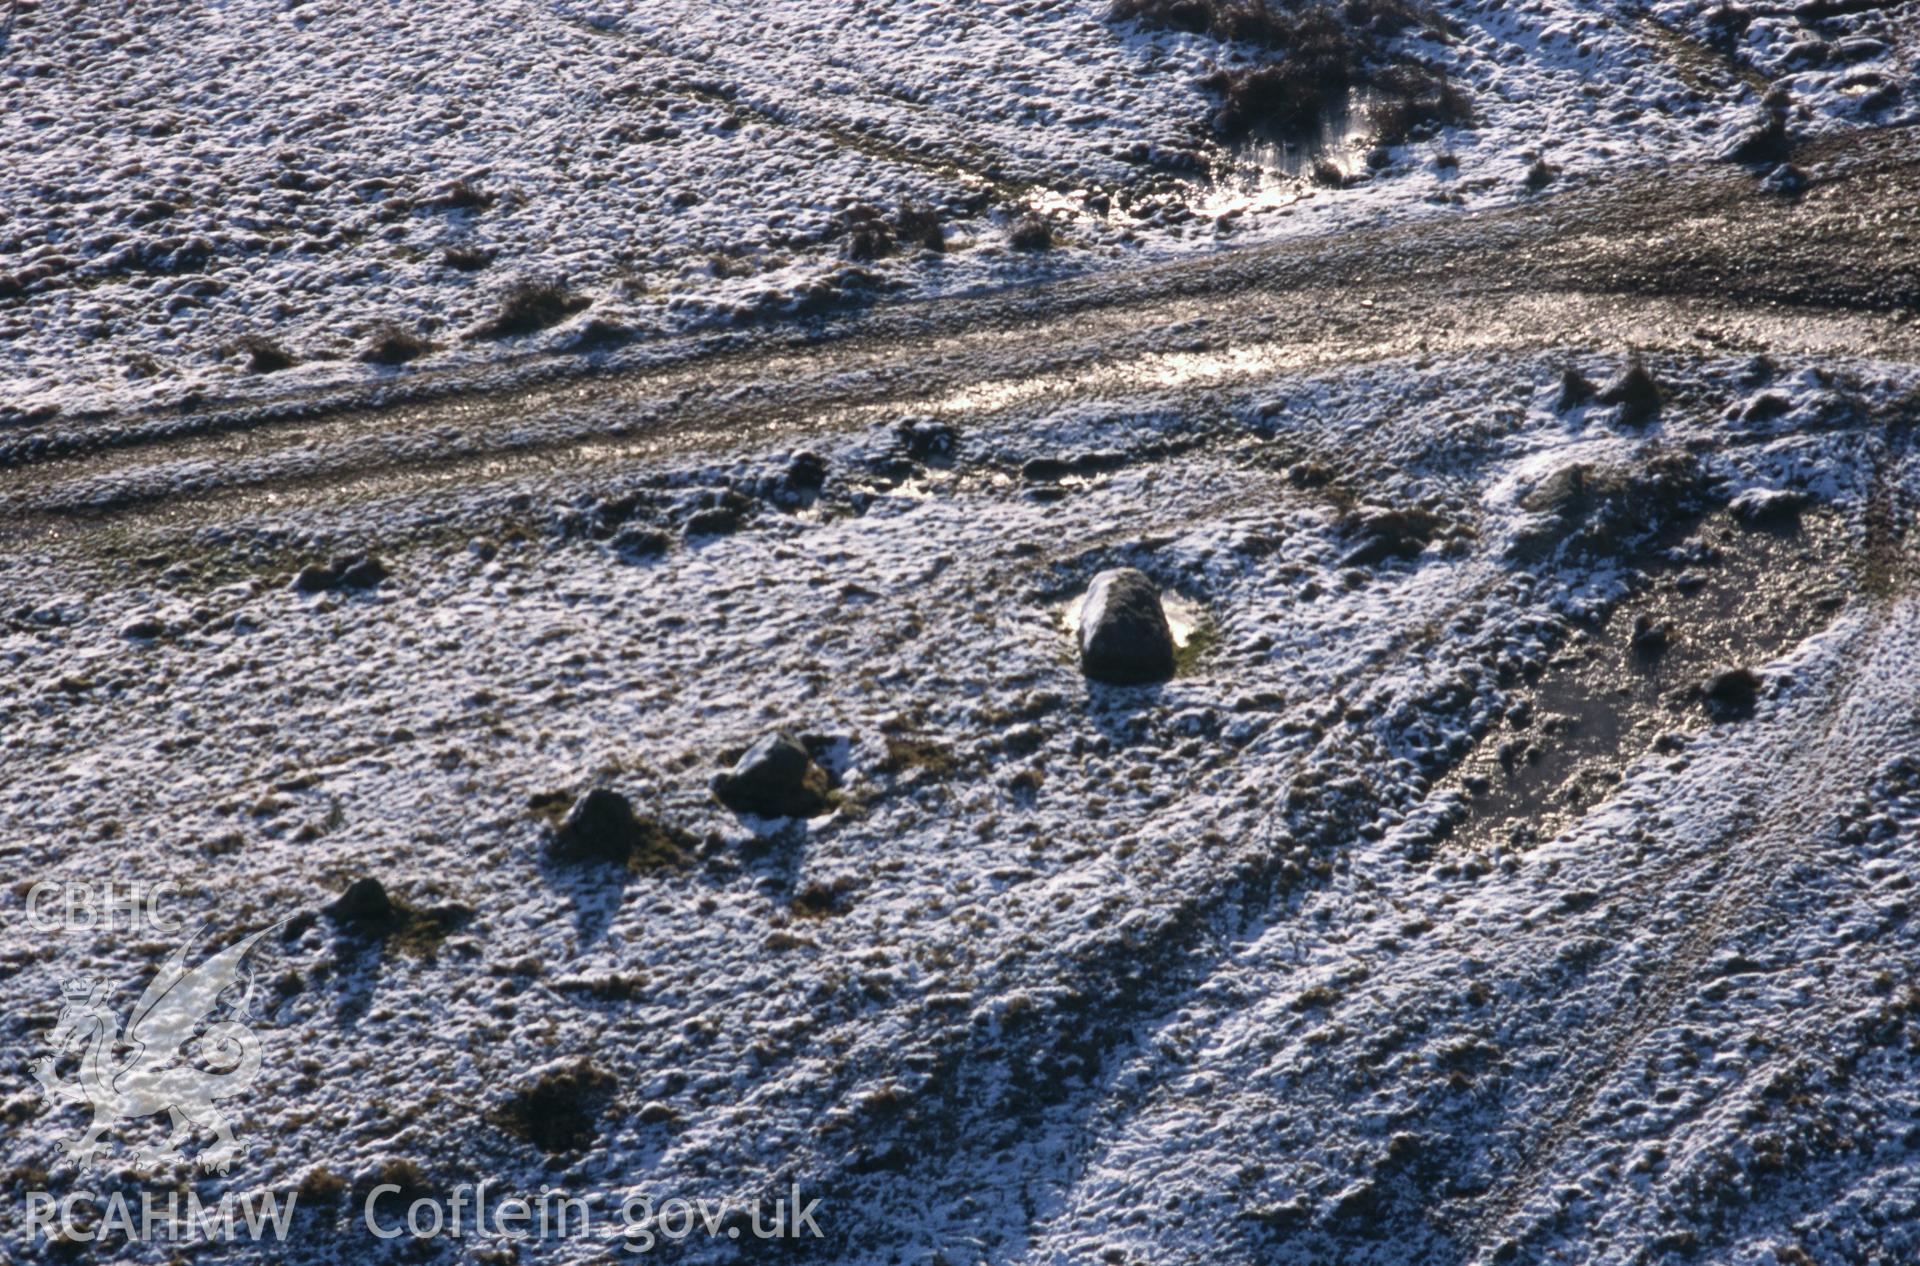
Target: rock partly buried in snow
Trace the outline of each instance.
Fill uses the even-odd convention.
[[[642,842],[643,828],[626,796],[606,788],[594,788],[576,800],[554,833],[553,853],[562,860],[626,862]]]
[[[775,732],[765,735],[748,749],[731,771],[716,776],[711,787],[717,799],[731,809],[764,817],[812,817],[827,807],[830,782],[826,772],[814,762],[805,746],[787,734]]]
[[[1717,720],[1731,720],[1745,718],[1753,713],[1761,684],[1761,678],[1747,667],[1731,667],[1719,670],[1702,682],[1699,688],[1709,713]]]
[[[1081,606],[1078,639],[1082,671],[1090,679],[1116,684],[1137,684],[1165,680],[1172,676],[1175,662],[1173,637],[1154,582],[1143,573],[1130,567],[1101,571],[1093,579]]]
[[[311,564],[301,569],[294,578],[291,588],[304,593],[313,593],[338,589],[372,589],[391,576],[390,570],[382,560],[370,555],[348,559],[338,559],[329,564]]]
[[[360,930],[381,928],[394,921],[397,912],[382,883],[376,878],[370,876],[357,879],[333,902],[322,909],[339,926]]]
[[[1372,566],[1391,558],[1409,560],[1418,556],[1443,525],[1441,518],[1429,511],[1417,508],[1368,507],[1349,517],[1342,527],[1357,537],[1357,543],[1342,559],[1343,565],[1354,567]]]
[[[1599,388],[1576,369],[1569,366],[1563,373],[1560,392],[1556,402],[1557,411],[1565,412],[1594,398],[1598,394]]]
[[[1754,488],[1741,493],[1733,499],[1728,508],[1735,518],[1751,526],[1776,526],[1791,523],[1807,503],[1806,495],[1794,490]]]
[[[121,637],[134,640],[150,640],[160,637],[165,631],[165,624],[156,616],[149,614],[138,616],[124,624],[119,631]]]
[[[1630,426],[1644,425],[1659,414],[1662,403],[1662,395],[1657,383],[1645,365],[1637,361],[1630,365],[1621,378],[1596,398],[1599,404],[1620,406],[1619,418],[1622,424]]]

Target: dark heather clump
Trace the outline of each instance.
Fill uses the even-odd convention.
[[[1600,404],[1620,406],[1620,422],[1630,426],[1643,425],[1658,415],[1663,400],[1657,383],[1643,363],[1634,361],[1620,379],[1596,398]]]
[[[945,251],[945,234],[938,212],[932,208],[908,201],[901,206],[895,217],[894,230],[898,240],[932,251]]]
[[[1015,220],[1009,230],[1009,242],[1016,249],[1024,251],[1046,251],[1054,245],[1053,231],[1049,222],[1043,217],[1028,212]]]
[[[433,343],[397,325],[386,325],[377,329],[359,356],[363,362],[379,365],[394,366],[406,363],[425,355],[433,350]]]
[[[250,372],[260,374],[275,372],[293,367],[297,362],[293,355],[269,339],[259,336],[249,336],[241,340],[240,349],[248,355]]]
[[[1353,88],[1370,87],[1379,99],[1368,108],[1379,141],[1389,145],[1432,133],[1442,126],[1471,124],[1473,111],[1465,95],[1439,72],[1387,51],[1382,43],[1418,26],[1436,39],[1452,38],[1446,22],[1408,0],[1349,0],[1343,5],[1318,4],[1292,9],[1276,6],[1268,0],[1116,0],[1109,18],[1204,34],[1225,42],[1279,53],[1278,58],[1218,69],[1200,84],[1221,99],[1211,121],[1215,130],[1230,137],[1257,129],[1297,133],[1311,130],[1321,117],[1344,105]]]
[[[532,333],[551,327],[591,305],[591,300],[571,295],[565,286],[556,281],[527,279],[515,283],[503,296],[499,313],[473,331],[472,338],[499,339]]]
[[[613,1076],[587,1061],[583,1060],[542,1073],[533,1083],[518,1090],[488,1116],[512,1135],[526,1140],[546,1155],[557,1155],[589,1148],[598,1137],[599,1124],[618,1086]]]

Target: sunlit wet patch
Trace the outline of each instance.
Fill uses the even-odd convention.
[[[1209,216],[1279,209],[1311,196],[1311,186],[1352,180],[1366,171],[1366,156],[1375,146],[1378,135],[1371,116],[1387,98],[1372,88],[1355,87],[1337,108],[1321,114],[1311,129],[1258,129],[1227,147],[1232,164],[1227,173],[1201,196],[1194,209]]]
[[[1160,595],[1160,606],[1167,620],[1177,653],[1193,646],[1196,650],[1207,642],[1209,625],[1204,607],[1174,591],[1163,590]],[[1069,636],[1077,638],[1081,623],[1082,612],[1087,596],[1084,592],[1067,602],[1061,612],[1061,624]]]

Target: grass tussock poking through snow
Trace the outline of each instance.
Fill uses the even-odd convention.
[[[281,345],[264,336],[252,335],[240,339],[238,350],[247,356],[249,372],[260,374],[271,373],[290,368],[297,364],[296,358]]]
[[[388,324],[377,328],[360,354],[360,359],[365,363],[384,366],[398,366],[419,358],[433,351],[435,346],[427,339],[398,325]]]
[[[592,300],[572,294],[563,283],[555,280],[530,278],[514,282],[503,295],[498,313],[473,331],[469,338],[496,340],[533,333],[552,327],[590,306]]]

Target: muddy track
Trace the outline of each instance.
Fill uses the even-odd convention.
[[[1802,155],[1817,179],[1800,199],[1762,192],[1750,172],[1718,164],[1655,173],[1643,168],[1509,209],[1293,241],[940,304],[907,304],[807,326],[697,337],[636,352],[646,362],[620,372],[546,363],[528,372],[551,380],[513,383],[512,376],[410,378],[378,400],[359,393],[198,408],[194,412],[17,429],[0,438],[0,534],[17,541],[68,523],[152,512],[214,521],[266,490],[285,505],[511,481],[567,469],[607,468],[682,450],[833,430],[906,412],[969,414],[1043,410],[1082,398],[1203,389],[1401,357],[1499,353],[1557,346],[1613,352],[1746,348],[1920,359],[1920,244],[1898,227],[1920,216],[1920,168],[1906,133],[1867,133],[1822,142]]]
[[[1716,952],[1748,928],[1808,841],[1833,822],[1837,805],[1858,791],[1875,766],[1863,758],[1862,736],[1841,734],[1846,706],[1889,626],[1897,601],[1885,598],[1868,606],[1835,675],[1821,682],[1815,732],[1798,732],[1770,761],[1776,775],[1756,800],[1727,813],[1734,825],[1717,859],[1690,877],[1685,872],[1699,862],[1692,856],[1654,871],[1618,898],[1627,925],[1643,925],[1647,908],[1704,892],[1704,908],[1689,916],[1683,933],[1665,954],[1662,968],[1603,1031],[1589,1034],[1581,1045],[1594,1053],[1552,1098],[1564,1105],[1543,1127],[1515,1174],[1488,1196],[1485,1212],[1472,1228],[1461,1261],[1497,1260],[1499,1247],[1528,1200],[1549,1186],[1555,1166],[1601,1092],[1654,1033],[1671,1020],[1702,981],[1701,971]]]

